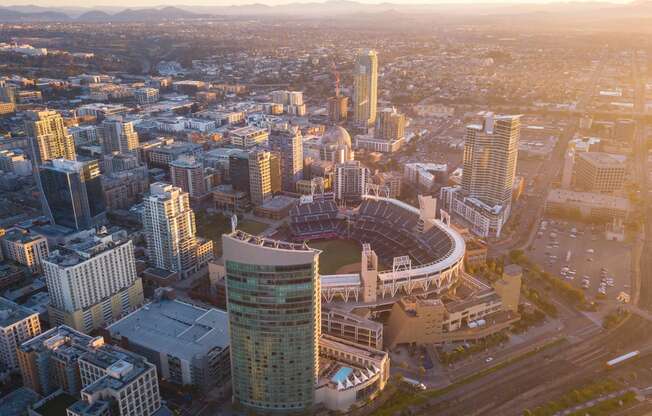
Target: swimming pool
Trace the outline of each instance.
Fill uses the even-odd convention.
[[[335,383],[342,382],[344,382],[349,376],[352,372],[353,371],[351,368],[347,367],[342,367],[332,376],[331,381]]]

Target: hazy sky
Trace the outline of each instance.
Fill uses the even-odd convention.
[[[113,1],[102,0],[6,0],[7,5],[33,5],[51,7],[93,7],[97,6],[114,7],[150,7],[154,6],[195,5],[207,6],[249,4],[260,3],[271,5],[285,4],[296,2],[293,0],[111,0]],[[430,4],[443,3],[447,4],[464,3],[543,3],[562,2],[559,0],[356,0],[362,3],[382,3],[407,4]],[[620,3],[628,3],[630,0],[596,0],[601,2]],[[302,3],[313,2],[322,2],[325,0],[295,0]]]

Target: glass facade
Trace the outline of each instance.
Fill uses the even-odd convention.
[[[226,260],[228,306],[230,325],[233,392],[235,399],[245,406],[266,411],[277,411],[282,413],[307,410],[313,405],[317,370],[320,302],[317,272],[317,256],[315,262],[307,264],[275,266],[245,264]]]
[[[85,163],[80,170],[65,170],[50,166],[44,166],[40,171],[40,178],[47,203],[54,221],[58,225],[80,230],[87,229],[95,225],[98,219],[104,215],[105,208],[98,162],[93,161]]]

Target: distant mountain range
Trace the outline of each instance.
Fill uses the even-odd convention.
[[[160,21],[176,19],[194,19],[206,17],[208,15],[196,13],[176,7],[126,9],[112,14],[102,10],[70,10],[51,8],[41,8],[37,6],[11,6],[9,7],[0,7],[0,21],[9,22],[43,22],[47,21],[68,22],[114,22],[147,21]]]
[[[14,6],[0,7],[0,22],[40,22],[51,21],[74,22],[108,22],[159,21],[183,19],[196,19],[220,16],[276,16],[283,15],[292,16],[330,18],[359,18],[365,15],[371,17],[388,13],[392,14],[413,15],[424,17],[430,15],[478,16],[522,16],[541,17],[541,13],[547,16],[576,16],[581,19],[601,19],[652,16],[652,0],[639,0],[623,5],[596,1],[590,2],[565,2],[546,4],[515,4],[511,3],[449,4],[397,4],[388,2],[379,4],[365,4],[350,0],[330,0],[325,2],[295,3],[273,6],[261,4],[247,4],[231,6],[198,6],[139,8],[98,7],[93,9],[68,7]]]

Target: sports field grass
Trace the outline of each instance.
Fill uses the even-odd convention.
[[[312,248],[322,250],[319,261],[320,274],[335,274],[340,267],[355,263],[359,263],[361,259],[361,248],[359,243],[355,241],[338,239],[336,240],[309,242],[308,245]]]
[[[230,217],[220,214],[209,214],[201,213],[196,215],[196,222],[197,234],[201,237],[213,240],[216,254],[221,255],[222,242],[221,237],[223,233],[229,233],[231,229]],[[252,220],[243,219],[238,221],[238,229],[248,233],[256,235],[261,233],[268,228],[268,224]]]

